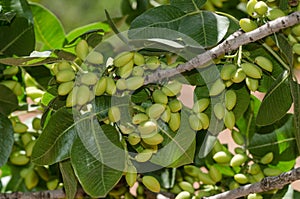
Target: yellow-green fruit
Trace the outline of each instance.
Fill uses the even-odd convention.
[[[119,124],[118,126],[123,134],[127,135],[133,133],[135,130],[135,126],[134,126],[131,124],[125,123],[127,124]]]
[[[36,117],[32,120],[32,125],[33,129],[37,131],[41,129],[41,119]]]
[[[25,133],[23,134],[22,134],[21,138],[22,142],[24,145],[24,146],[28,144],[29,142],[33,140],[33,136],[29,133]]]
[[[265,176],[264,176],[263,172],[260,171],[259,173],[252,175],[254,179],[256,182],[260,182]]]
[[[168,104],[170,108],[171,112],[177,112],[181,110],[182,109],[182,105],[181,101],[180,101],[177,99],[172,99],[174,100],[170,100]]]
[[[235,167],[241,166],[241,165],[245,163],[248,158],[245,154],[237,154],[233,156],[230,162],[230,166]]]
[[[233,139],[236,144],[240,145],[244,145],[245,141],[243,135],[239,132],[235,130],[232,130],[231,134]]]
[[[200,120],[202,124],[202,128],[204,129],[208,129],[210,122],[208,115],[204,113],[198,113],[197,116]]]
[[[223,118],[225,126],[229,129],[231,130],[231,128],[232,130],[235,124],[235,116],[233,112],[231,111],[227,111],[226,109],[225,113],[224,118]]]
[[[196,116],[198,115],[193,114],[189,116],[189,122],[190,126],[193,130],[198,131],[202,129],[203,128],[201,120]]]
[[[115,82],[112,78],[108,77],[106,77],[106,90],[105,90],[107,94],[112,95],[114,95],[116,92],[116,86]]]
[[[218,79],[212,84],[212,85],[210,89],[209,90],[209,95],[212,96],[216,96],[223,92],[224,91],[226,86],[225,85],[223,81],[224,80]]]
[[[222,180],[222,173],[218,170],[220,169],[217,169],[213,164],[209,169],[209,174],[211,178],[214,182],[218,182]]]
[[[208,98],[203,98],[201,99],[196,101],[193,106],[192,109],[195,113],[204,112],[202,111],[206,110],[209,105],[210,101]]]
[[[130,165],[129,165],[127,169],[127,171],[125,175],[125,177],[127,184],[131,187],[135,184],[137,177],[137,171],[135,167],[136,166]]]
[[[28,170],[26,175],[24,179],[25,185],[28,190],[30,190],[37,186],[37,185],[39,181],[38,175],[36,173],[33,169],[29,169],[31,170]]]
[[[184,168],[184,172],[188,175],[194,177],[198,177],[198,176],[201,171],[199,170],[201,169],[193,165],[185,165]]]
[[[187,191],[192,194],[195,192],[195,189],[194,189],[192,184],[186,181],[182,181],[178,183],[179,186],[183,191]]]
[[[279,170],[281,169],[275,168],[265,168],[263,171],[264,175],[267,176],[276,176],[280,175],[283,171]]]
[[[241,67],[247,76],[252,78],[259,79],[261,78],[262,72],[261,67],[260,69],[257,65],[250,63],[243,63],[242,62]]]
[[[175,132],[176,131],[179,129],[181,120],[180,115],[180,113],[176,112],[178,113],[171,113],[169,123],[168,121],[170,129]]]
[[[198,176],[198,179],[202,182],[204,183],[202,184],[210,185],[214,185],[216,182],[211,178],[209,174],[201,172],[200,172]]]
[[[82,81],[80,82],[86,85],[95,85],[97,83],[98,79],[97,75],[95,73],[89,72],[87,73],[86,73],[82,75],[80,80]]]
[[[262,1],[258,1],[255,5],[254,8],[255,12],[260,15],[262,16],[263,15],[267,13],[268,9],[268,7],[266,3]]]
[[[59,183],[59,179],[55,178],[56,179],[49,180],[46,184],[46,185],[49,191],[50,190],[55,190],[57,187]]]
[[[219,102],[220,103],[216,103],[214,106],[213,110],[215,115],[217,119],[222,120],[224,118],[225,112],[225,108],[223,104]]]
[[[116,83],[116,88],[119,90],[123,90],[127,89],[126,80],[122,78],[120,79],[118,79]]]
[[[140,183],[137,188],[137,195],[143,195],[144,193],[144,188]]]
[[[145,62],[144,56],[141,54],[137,52],[134,53],[133,61],[134,59],[134,64],[138,66],[143,65]]]
[[[273,152],[270,152],[266,154],[260,159],[260,163],[264,164],[268,164],[272,162],[273,158]]]
[[[153,136],[147,137],[142,138],[143,142],[147,143],[145,144],[153,145],[157,145],[163,142],[164,139],[162,135],[158,133],[154,134]]]
[[[76,105],[77,96],[76,98],[78,87],[74,87],[72,91],[68,94],[66,101],[66,107],[72,107]]]
[[[135,76],[143,76],[144,72],[144,68],[141,66],[135,66],[134,68],[133,66],[132,75]]]
[[[29,142],[25,147],[26,154],[29,158],[32,154],[32,151],[34,146],[36,142],[36,140],[33,140]]]
[[[148,121],[144,122],[142,122],[138,127],[138,129],[142,136],[148,136],[148,135],[153,133],[156,132],[157,132],[158,128],[156,122],[151,120]]]
[[[300,35],[300,24],[298,24],[292,27],[292,32],[295,36],[299,37]]]
[[[229,163],[231,159],[231,156],[225,152],[223,151],[218,151],[218,152],[214,154],[213,159],[218,163]]]
[[[134,66],[133,60],[130,61],[125,65],[119,68],[118,67],[117,74],[122,78],[128,78],[131,74],[133,70],[133,66]]]
[[[150,149],[144,149],[143,151],[139,153],[135,156],[135,160],[138,162],[145,162],[149,160],[150,160],[151,156],[152,158],[153,151]]]
[[[17,133],[23,133],[27,132],[28,128],[29,127],[25,124],[20,122],[17,122],[13,127],[14,132]]]
[[[132,145],[134,145],[138,144],[141,140],[141,139],[139,135],[135,133],[130,133],[132,134],[129,134],[128,138],[128,142]]]
[[[153,100],[155,103],[166,104],[168,103],[168,99],[167,95],[163,94],[165,93],[160,90],[155,90],[152,95]]]
[[[151,70],[155,70],[160,66],[160,62],[158,58],[159,57],[154,56],[150,56],[152,57],[147,58],[146,63],[147,68]]]
[[[96,96],[101,96],[106,91],[107,83],[107,78],[103,77],[101,77],[97,82],[94,89],[95,89],[94,91]]]
[[[87,57],[87,61],[92,64],[102,64],[103,62],[103,57],[102,53],[96,51],[92,51]]]
[[[165,105],[159,104],[156,104],[158,103],[152,105],[147,109],[147,113],[150,118],[153,119],[157,120],[165,110]]]
[[[175,96],[180,93],[180,92],[182,88],[182,84],[179,82],[175,80],[170,83],[162,87],[162,92],[166,94],[165,95],[169,96],[170,97]]]
[[[234,180],[240,184],[246,184],[248,182],[248,178],[245,174],[239,173],[234,175]]]
[[[191,197],[191,193],[190,193],[187,191],[182,191],[174,198],[177,199],[190,199]]]
[[[20,176],[23,178],[25,178],[27,174],[31,168],[23,168],[20,172]]]
[[[121,67],[125,65],[129,62],[132,61],[133,57],[135,53],[131,52],[130,52],[126,51],[128,52],[123,52],[117,55],[114,60],[114,66],[119,67]]]
[[[24,151],[16,151],[12,153],[10,157],[10,161],[12,164],[20,166],[25,165],[28,163],[29,163],[30,159],[30,158],[26,156]]]
[[[67,70],[73,71],[73,69],[70,63],[66,61],[62,61],[58,63],[57,64],[57,69],[58,71]]]
[[[108,112],[108,117],[111,122],[117,122],[119,121],[121,117],[121,113],[119,107],[115,106],[114,106],[110,107],[110,108]]]
[[[47,169],[43,166],[37,166],[36,165],[35,170],[40,177],[45,181],[48,181],[50,176],[48,169]]]
[[[135,76],[136,77],[131,77],[127,79],[126,80],[126,85],[128,90],[136,90],[141,87],[142,87],[144,83],[144,79],[143,77]]]
[[[235,181],[231,181],[229,185],[229,189],[232,190],[236,189],[241,186]]]
[[[146,114],[142,113],[137,113],[139,114],[135,114],[132,119],[132,123],[135,124],[139,124],[148,120],[149,118]]]
[[[12,90],[13,93],[17,96],[21,96],[23,93],[22,87],[20,83],[16,81],[12,80],[8,80],[0,82],[0,84],[1,84],[7,87]]]
[[[228,90],[227,92],[226,90],[225,97],[225,106],[227,109],[228,110],[232,110],[236,104],[237,98],[237,96],[234,90]]]
[[[89,52],[89,48],[88,44],[86,40],[82,40],[80,41],[79,41],[75,48],[76,55],[82,60],[84,60],[87,56]]]
[[[263,196],[257,193],[251,193],[253,194],[249,194],[247,197],[247,199],[263,199]]]
[[[294,44],[292,48],[293,48],[293,52],[297,54],[298,55],[300,55],[300,44],[299,43],[295,43],[297,44]]]
[[[274,8],[270,10],[267,14],[268,19],[270,20],[274,20],[280,17],[286,16],[285,15],[285,14],[282,10],[277,8]]]
[[[252,19],[245,18],[243,18],[239,20],[239,24],[241,28],[244,32],[249,32],[256,29],[258,26],[256,22],[251,20]]]
[[[84,105],[85,104],[89,101],[90,97],[90,92],[89,88],[85,85],[81,85],[80,88],[79,86],[76,94],[76,104],[80,106]]]
[[[160,118],[165,122],[169,122],[169,121],[171,117],[171,111],[168,105],[167,107],[166,105],[165,110],[162,114]]]
[[[170,193],[176,194],[176,195],[180,193],[182,191],[180,187],[179,188],[178,184],[174,184],[174,186],[170,189]]]
[[[238,68],[232,75],[231,77],[231,81],[235,83],[239,83],[243,81],[246,77],[246,75],[242,68]]]
[[[261,170],[259,164],[255,163],[250,165],[249,164],[248,173],[250,173],[252,175],[259,174],[257,173],[261,172]]]
[[[257,1],[258,0],[250,0],[247,2],[246,9],[247,12],[250,16],[255,17],[256,13],[255,14],[254,6],[256,5]]]
[[[17,66],[12,66],[8,68],[7,68],[3,71],[3,75],[8,76],[13,76],[17,74],[19,70],[19,67]]]
[[[157,193],[160,192],[160,184],[157,179],[152,176],[143,176],[142,181],[142,182],[146,188],[153,192]]]
[[[259,85],[259,81],[258,79],[254,79],[249,77],[246,77],[245,81],[247,86],[249,90],[254,92],[255,91],[257,90]]]
[[[70,82],[65,82],[61,83],[58,87],[58,94],[62,96],[69,94],[72,90],[74,86],[74,82],[72,81],[68,81]]]
[[[220,75],[221,79],[226,80],[230,80],[233,73],[237,70],[237,66],[234,64],[224,64],[224,65],[221,70]]]
[[[273,64],[272,64],[271,60],[268,59],[268,58],[261,56],[257,56],[254,61],[255,63],[263,69],[269,72],[272,72],[273,68]]]
[[[56,75],[56,78],[57,82],[61,83],[63,82],[67,82],[71,81],[75,79],[75,75],[74,71],[68,70],[61,70],[63,71],[59,71]]]

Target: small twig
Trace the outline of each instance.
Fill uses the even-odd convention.
[[[180,65],[176,68],[168,70],[158,70],[150,75],[146,76],[144,83],[145,85],[150,83],[157,82],[162,79],[171,77],[186,71],[189,71],[195,68],[204,68],[209,66],[212,62],[212,60],[224,54],[237,49],[241,46],[257,41],[267,36],[277,32],[281,30],[292,26],[300,22],[300,10],[287,16],[278,18],[278,19],[269,22],[250,32],[245,33],[240,30],[234,33],[221,43],[212,49],[208,50],[185,63]]]
[[[276,189],[282,189],[284,186],[293,182],[300,179],[300,167],[299,167],[287,172],[280,174],[282,175],[271,177],[267,177],[265,178],[260,182],[253,184],[246,185],[233,190],[221,193],[213,196],[203,198],[206,199],[233,199],[241,197],[246,196],[252,193],[257,193],[264,192]]]

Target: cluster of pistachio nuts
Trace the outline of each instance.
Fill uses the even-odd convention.
[[[24,94],[24,92],[21,84],[14,78],[19,72],[20,71],[18,66],[10,66],[5,69],[4,69],[2,74],[3,76],[3,81],[0,82],[0,85],[3,85],[9,88],[16,96],[20,96]]]
[[[18,118],[14,117],[11,120],[14,132],[15,132],[15,143],[13,147],[13,150],[11,154],[9,159],[9,163],[16,166],[22,166],[23,169],[20,171],[20,175],[27,189],[31,190],[38,186],[40,181],[44,181],[47,187],[47,189],[52,190],[56,189],[59,185],[59,177],[56,175],[52,175],[48,167],[41,166],[35,165],[30,162],[32,151],[36,141],[36,139],[41,129],[40,122],[40,118],[34,118],[32,121],[32,127],[33,131],[28,131],[28,126],[24,123],[22,123]]]

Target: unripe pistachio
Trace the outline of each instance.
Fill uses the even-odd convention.
[[[177,99],[172,99],[174,100],[170,100],[168,104],[170,108],[171,112],[178,112],[182,109],[182,105],[181,101]]]
[[[249,90],[254,92],[255,91],[257,90],[259,85],[259,80],[257,79],[255,79],[248,77],[247,76],[245,81],[247,86]]]
[[[270,168],[268,167],[264,169],[263,172],[265,176],[276,176],[280,175],[283,171],[279,170],[281,169],[275,168]]]
[[[133,61],[133,58],[134,54],[135,53],[131,52],[125,51],[127,52],[123,52],[117,55],[114,59],[114,66],[119,67],[121,67],[125,66],[128,62]]]
[[[259,171],[261,172],[259,172],[256,174],[252,175],[254,179],[256,182],[260,182],[265,176],[264,176],[263,172]]]
[[[195,189],[194,189],[192,184],[186,181],[182,181],[178,183],[179,186],[183,191],[187,191],[192,194],[195,192]]]
[[[169,121],[171,117],[171,111],[168,105],[167,107],[166,105],[165,110],[162,114],[160,118],[165,122],[169,122]]]
[[[152,104],[146,111],[148,115],[151,119],[153,119],[157,120],[165,110],[165,105],[154,103],[156,104]]]
[[[139,153],[135,156],[135,160],[138,162],[145,162],[151,159],[153,153],[152,150],[148,149],[144,149],[143,151]]]
[[[32,151],[34,146],[36,142],[36,140],[33,140],[29,142],[25,147],[26,154],[29,158],[32,154]]]
[[[56,64],[57,66],[57,71],[58,69],[57,73],[58,71],[67,70],[74,71],[71,65],[68,61],[62,61]]]
[[[30,158],[26,156],[24,151],[17,151],[13,152],[10,156],[10,161],[12,164],[20,166],[25,165],[28,163],[29,163],[30,159]]]
[[[260,15],[262,16],[263,15],[267,13],[268,9],[268,7],[266,3],[262,1],[258,1],[255,5],[254,8],[255,12]]]
[[[241,166],[241,165],[245,163],[248,158],[245,154],[237,154],[233,156],[230,162],[230,166],[235,167]]]
[[[224,64],[224,65],[221,70],[220,75],[220,77],[224,80],[230,80],[233,73],[237,70],[237,66],[234,64]]]
[[[76,104],[80,106],[81,106],[85,104],[89,101],[90,97],[90,92],[89,88],[85,85],[81,85],[80,87],[79,85],[76,95]]]
[[[295,43],[297,44],[294,44],[292,48],[293,48],[293,52],[297,54],[298,55],[300,55],[300,44],[299,43]]]
[[[148,120],[150,121],[142,122],[143,123],[139,124],[138,129],[141,134],[142,135],[146,137],[147,136],[155,132],[157,132],[158,127],[157,126],[156,122],[152,121],[154,120]]]
[[[107,78],[103,77],[101,77],[97,82],[94,88],[94,92],[96,96],[101,96],[106,91],[107,83]]]
[[[82,81],[80,82],[86,85],[95,85],[97,83],[98,79],[97,75],[96,74],[92,72],[87,72],[89,73],[85,73],[82,75],[80,80]]]
[[[59,183],[59,179],[55,178],[53,179],[52,179],[48,181],[47,181],[46,185],[49,191],[50,190],[55,190],[57,187]]]
[[[182,192],[182,191],[178,184],[174,184],[174,186],[170,189],[170,193],[172,193],[176,195],[177,195],[176,198],[180,192]]]
[[[33,169],[29,169],[26,174],[25,179],[24,177],[24,182],[27,189],[30,190],[37,186],[37,185],[39,181],[38,175],[36,173]]]
[[[251,20],[252,19],[245,18],[243,18],[239,20],[239,24],[241,28],[244,32],[249,32],[256,29],[258,26],[256,22]]]
[[[259,164],[255,163],[250,165],[249,164],[248,173],[249,173],[253,175],[258,174],[260,171],[261,173],[261,170]]]
[[[209,169],[209,174],[211,178],[214,182],[218,182],[222,180],[222,174],[213,164]]]
[[[69,94],[72,90],[74,86],[74,82],[72,81],[68,81],[70,82],[65,82],[61,83],[58,87],[58,94],[62,96]]]
[[[102,64],[103,62],[103,57],[102,53],[95,51],[93,51],[90,53],[89,54],[86,59],[87,59],[88,62],[92,64]]]
[[[66,101],[66,107],[72,107],[76,105],[77,101],[77,97],[76,97],[77,95],[78,87],[74,87],[72,91],[68,94]]]
[[[156,70],[160,65],[160,60],[157,58],[159,57],[153,56],[149,57],[146,59],[146,65],[148,69],[152,70]]]
[[[126,78],[126,83],[127,89],[132,90],[136,90],[141,87],[142,87],[144,83],[144,79],[143,77],[135,76],[136,77],[131,77],[127,79]]]
[[[133,66],[132,75],[135,76],[143,76],[144,72],[144,68],[141,66],[135,66],[134,68]]]
[[[105,90],[107,94],[112,95],[114,95],[116,91],[116,85],[114,80],[110,77],[106,77],[106,90]]]
[[[228,110],[232,110],[236,104],[237,98],[236,94],[234,90],[227,90],[225,94],[225,106],[227,109]]]
[[[239,83],[243,81],[246,77],[246,75],[242,68],[238,68],[232,75],[231,77],[231,81],[235,83]]]
[[[21,96],[23,93],[22,87],[20,83],[16,81],[12,80],[8,80],[0,82],[0,84],[1,84],[7,87],[17,96]]]
[[[243,63],[242,62],[241,67],[247,76],[252,78],[259,79],[260,79],[262,74],[262,70],[257,66],[255,64],[249,63]]]
[[[178,194],[175,198],[176,199],[190,199],[191,195],[188,191],[182,191],[179,193]]]
[[[43,166],[37,166],[36,165],[35,170],[40,177],[45,181],[48,181],[50,176],[48,169],[47,169]]]
[[[202,112],[207,109],[208,105],[209,107],[210,100],[207,98],[203,98],[201,99],[196,101],[193,106],[192,110],[196,113]]]
[[[299,37],[300,35],[300,24],[298,24],[292,27],[292,32],[295,36]]]
[[[218,79],[212,84],[212,85],[210,89],[209,90],[209,95],[212,96],[216,96],[223,92],[225,89],[225,85],[223,81],[224,80]]]
[[[268,58],[261,56],[257,56],[254,61],[255,63],[263,69],[269,72],[272,72],[273,68],[273,64],[272,63]]]
[[[146,188],[153,192],[157,193],[160,192],[160,184],[156,178],[152,176],[144,176],[143,175],[142,182]]]
[[[211,185],[215,185],[216,182],[211,178],[209,174],[201,172],[200,172],[198,176],[199,180],[202,182],[204,183],[202,184]]]
[[[220,103],[216,103],[214,106],[214,110],[213,108],[214,113],[217,118],[218,119],[220,120],[224,118],[225,112],[225,108],[223,104],[219,102]]]
[[[233,139],[236,144],[240,145],[244,145],[245,141],[243,135],[239,132],[235,130],[232,130],[231,133]]]
[[[185,165],[184,168],[184,172],[188,175],[194,177],[198,177],[198,176],[201,171],[199,170],[201,169],[193,165]]]
[[[270,152],[266,154],[260,159],[260,162],[263,164],[268,164],[272,162],[273,158],[273,152]]]
[[[32,120],[32,125],[33,129],[37,131],[41,129],[41,119],[36,117]]]
[[[119,121],[121,117],[121,113],[119,107],[115,106],[114,106],[110,107],[110,108],[108,112],[108,117],[111,122],[117,122]]]
[[[135,52],[134,54],[133,61],[134,59],[134,64],[138,66],[145,64],[145,60],[143,55],[137,52]]]
[[[134,145],[138,144],[141,140],[140,136],[139,135],[135,133],[131,133],[130,135],[129,133],[128,139],[128,143],[129,141],[130,145]]]
[[[197,116],[200,120],[202,125],[203,130],[204,129],[208,129],[210,122],[208,115],[204,113],[198,113]]]
[[[182,88],[182,84],[179,82],[175,80],[170,83],[162,87],[162,92],[166,93],[164,94],[170,97],[175,96],[180,93],[180,92]]]
[[[244,184],[248,183],[248,178],[245,174],[239,173],[234,175],[234,180],[240,184]]]
[[[235,153],[238,154],[244,154],[245,153],[245,149],[240,147],[236,147],[234,150]]]
[[[163,94],[165,93],[160,90],[155,90],[152,95],[153,99],[153,100],[155,103],[166,104],[168,103],[168,99],[167,95]]]
[[[24,145],[24,146],[28,144],[29,142],[33,140],[33,135],[32,137],[31,133],[26,133],[22,134],[21,138],[22,142]]]
[[[142,138],[143,142],[144,142],[149,145],[157,145],[163,142],[164,139],[162,135],[158,133],[157,133],[152,136],[148,137],[144,137]]]
[[[277,8],[274,8],[270,10],[267,14],[268,19],[270,20],[274,20],[280,17],[286,16],[285,15],[285,14],[281,9]]]
[[[131,188],[134,185],[137,179],[137,171],[135,167],[136,166],[130,165],[129,165],[127,169],[127,171],[125,175],[125,178],[127,183]]]
[[[213,157],[214,160],[218,163],[229,163],[230,159],[231,161],[231,156],[225,152],[224,151],[220,151],[216,153],[215,153]]]
[[[252,17],[255,17],[256,13],[255,14],[254,6],[256,5],[257,1],[258,0],[250,0],[247,2],[246,9],[247,13]]]
[[[17,74],[19,70],[18,66],[12,66],[8,68],[7,68],[3,71],[3,75],[6,76],[13,76]]]
[[[202,124],[201,120],[196,116],[198,115],[193,114],[189,116],[189,122],[190,126],[193,130],[198,131],[202,129],[203,127],[202,128]]]
[[[131,61],[130,61],[125,65],[119,68],[118,67],[117,74],[122,78],[128,78],[131,74],[133,70],[133,66],[134,64],[132,59]]]
[[[229,129],[233,129],[233,128],[235,124],[235,116],[233,112],[231,111],[227,111],[226,109],[224,117],[224,122],[225,126]]]
[[[257,193],[251,193],[253,194],[249,194],[247,197],[247,199],[263,199],[263,196]]]
[[[82,60],[84,60],[87,56],[89,52],[89,48],[88,44],[86,40],[82,40],[80,41],[79,41],[75,48],[76,55]]]
[[[229,185],[229,189],[231,190],[238,189],[236,188],[240,187],[239,183],[238,183],[235,181],[231,181]]]
[[[148,120],[149,118],[146,114],[142,113],[137,113],[139,114],[135,114],[132,119],[132,123],[135,124],[139,124]]]
[[[119,90],[123,90],[127,89],[126,80],[122,78],[120,80],[119,78],[116,82],[116,88]]]
[[[171,113],[169,123],[168,121],[170,129],[175,132],[176,131],[179,129],[180,125],[181,118],[180,117],[180,113],[176,112],[178,113]]]
[[[14,132],[17,133],[23,133],[27,132],[28,128],[29,127],[25,124],[20,122],[17,122],[13,127]]]
[[[61,83],[63,82],[67,82],[71,81],[75,79],[75,75],[74,71],[68,70],[61,70],[63,71],[59,71],[56,75],[56,78],[57,82]]]

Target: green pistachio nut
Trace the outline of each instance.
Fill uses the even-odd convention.
[[[96,96],[100,96],[103,95],[106,90],[107,84],[107,78],[103,77],[101,77],[97,82],[94,88],[94,93]]]
[[[163,86],[162,88],[162,92],[166,94],[165,95],[169,96],[170,97],[175,96],[180,93],[180,92],[182,88],[182,84],[179,82],[175,80],[173,81],[172,82],[168,84]]]
[[[22,87],[20,83],[16,81],[12,80],[7,80],[0,82],[0,84],[1,84],[7,87],[17,96],[21,96],[23,93]]]
[[[72,81],[68,81],[70,82],[65,82],[61,83],[58,87],[58,91],[57,91],[59,95],[63,96],[69,94],[72,90],[74,86],[74,82]]]
[[[144,82],[144,78],[143,77],[135,76],[136,77],[131,77],[127,79],[126,80],[126,85],[128,90],[136,90],[143,86]]]
[[[237,65],[233,64],[224,64],[224,65],[221,70],[220,75],[221,79],[226,80],[230,80],[232,75],[237,69]]]
[[[257,65],[250,63],[243,63],[242,62],[241,67],[245,73],[246,75],[246,76],[257,79],[260,79],[262,75],[262,72],[261,67],[260,69]]]
[[[161,186],[160,188],[160,184],[156,178],[152,176],[143,176],[142,178],[142,182],[146,188],[153,192],[157,193],[160,192]]]
[[[114,80],[110,77],[105,77],[106,79],[106,88],[105,92],[110,95],[114,95],[116,92],[116,85]]]
[[[285,15],[285,14],[281,9],[277,8],[274,8],[270,10],[267,14],[267,18],[270,20],[274,20],[280,17],[286,16]]]
[[[128,143],[129,141],[130,145],[134,145],[133,146],[137,144],[141,141],[141,139],[139,135],[135,133],[132,133],[128,135]]]
[[[58,71],[67,70],[73,71],[73,69],[71,65],[68,61],[62,61],[58,63],[57,64],[57,69]]]
[[[47,181],[46,185],[48,190],[54,190],[58,187],[59,181],[59,179],[57,178],[52,178],[54,179],[49,179],[51,180]]]
[[[139,153],[135,156],[135,160],[138,162],[145,162],[151,159],[153,152],[151,149],[144,149],[143,151]]]
[[[156,103],[165,104],[169,103],[168,102],[168,98],[166,94],[160,90],[155,90],[152,94],[153,101]]]
[[[224,105],[220,102],[219,102],[215,104],[213,110],[215,115],[217,119],[222,120],[224,117],[225,113],[225,109]]]
[[[180,113],[176,112],[178,113],[171,113],[169,123],[168,121],[170,129],[175,132],[176,131],[179,129],[181,120]]]
[[[246,77],[245,81],[247,86],[249,90],[254,92],[255,91],[258,89],[259,84],[259,80],[257,79],[252,78],[248,77]]]
[[[227,90],[225,94],[225,108],[226,106],[227,110],[231,110],[235,107],[237,100],[237,96],[234,90]]]
[[[263,172],[265,176],[276,176],[280,175],[283,171],[278,168],[270,168],[268,167],[264,169]]]
[[[234,180],[240,184],[244,184],[248,183],[248,178],[245,174],[239,173],[234,175]]]
[[[32,125],[33,129],[37,131],[41,129],[41,119],[36,117],[32,120]]]
[[[222,179],[222,174],[218,168],[216,166],[212,165],[209,169],[209,175],[214,182],[220,182]]]
[[[210,89],[209,90],[209,95],[212,96],[216,96],[223,92],[224,91],[226,86],[225,85],[222,79],[217,79],[212,85]]]
[[[74,71],[68,70],[61,70],[63,71],[59,71],[56,75],[56,78],[57,82],[61,83],[66,82],[67,82],[71,81],[75,79],[75,75]]]
[[[68,94],[66,101],[66,107],[72,107],[76,105],[77,95],[78,87],[74,87],[72,91]]]
[[[134,185],[137,179],[137,171],[135,167],[136,166],[130,165],[129,165],[127,169],[127,171],[125,175],[125,179],[128,185],[131,187]]]
[[[24,182],[27,189],[30,190],[37,186],[39,181],[38,175],[37,174],[33,169],[29,169],[26,174],[25,179],[24,177]]]
[[[251,193],[253,194],[249,194],[247,197],[247,199],[263,199],[263,196],[257,193]]]
[[[268,5],[263,1],[258,1],[254,6],[254,10],[257,14],[261,15],[261,16],[266,14],[268,10]]]
[[[200,181],[201,182],[204,184],[209,185],[214,185],[217,183],[210,177],[211,176],[207,173],[200,172],[198,176],[198,178]]]
[[[143,122],[140,124],[139,123],[138,129],[142,136],[146,137],[147,136],[148,136],[153,133],[156,133],[158,129],[157,124],[155,121],[151,120]]]
[[[258,26],[256,22],[248,18],[243,18],[239,20],[239,24],[241,28],[244,32],[249,32],[256,29]]]
[[[270,60],[267,58],[263,56],[257,56],[254,61],[255,63],[256,64],[262,68],[263,69],[269,72],[272,72],[273,68],[273,64],[272,64],[271,60]]]
[[[239,83],[243,81],[246,77],[246,75],[242,68],[238,68],[232,75],[231,77],[231,81],[235,83]]]
[[[48,169],[43,166],[37,166],[36,165],[35,170],[37,173],[41,178],[42,179],[45,181],[48,181],[50,177],[50,173],[49,173]]]
[[[202,130],[203,127],[202,124],[201,120],[196,116],[198,115],[193,114],[189,116],[189,124],[192,129],[196,131]]]
[[[30,158],[26,156],[25,151],[17,151],[13,152],[10,156],[10,162],[15,165],[20,166],[22,166],[28,164],[30,160]]]
[[[36,140],[33,140],[29,142],[25,147],[26,154],[29,158],[32,154],[32,151],[34,146],[36,142]]]
[[[292,33],[297,37],[299,37],[300,35],[300,24],[298,24],[292,27]]]
[[[235,130],[232,130],[231,133],[231,135],[235,143],[239,145],[243,145],[245,144],[245,140],[243,135],[239,132]]]
[[[256,174],[252,175],[254,179],[256,182],[260,182],[265,176],[264,176],[263,172],[259,171],[261,172],[259,172]]]
[[[202,112],[198,113],[197,112],[197,117],[200,119],[202,126],[203,129],[208,129],[210,122],[208,115],[205,113],[200,113]]]
[[[175,198],[176,199],[190,199],[191,197],[191,193],[190,193],[187,191],[182,191],[179,193],[178,194]]]
[[[272,162],[273,160],[273,156],[274,158],[273,152],[269,152],[263,156],[260,160],[260,163],[264,164],[268,164]]]
[[[192,184],[186,181],[182,181],[178,183],[179,186],[183,191],[187,191],[192,194],[195,192],[195,189],[194,189]]]
[[[249,164],[248,173],[250,173],[252,175],[259,174],[257,173],[261,172],[261,169],[259,165],[260,164],[255,163],[250,165]]]
[[[233,156],[230,162],[230,166],[235,167],[241,166],[243,164],[247,161],[248,157],[244,154],[237,154]]]
[[[214,154],[213,159],[218,163],[229,163],[231,159],[231,156],[225,152],[223,151],[218,151],[218,152]]]
[[[149,119],[148,115],[147,115],[143,113],[137,113],[139,114],[135,114],[132,119],[132,123],[135,124],[139,124],[148,120],[149,120]]]
[[[193,165],[185,165],[184,168],[184,172],[188,175],[194,177],[198,177],[199,173],[201,172],[200,168],[197,167]]]
[[[152,70],[156,70],[160,65],[160,60],[157,58],[159,57],[153,56],[149,57],[146,59],[146,65],[148,69]]]
[[[92,51],[91,54],[90,52],[86,59],[89,63],[94,64],[103,64],[104,60],[102,53],[96,51]]]
[[[143,55],[137,52],[135,52],[134,54],[133,61],[134,59],[134,64],[138,66],[145,64],[145,60]]]
[[[203,98],[198,100],[194,103],[194,104],[192,108],[192,110],[196,113],[202,112],[207,109],[210,103],[210,100],[207,98]]]
[[[98,79],[97,75],[96,74],[92,72],[87,72],[89,73],[85,73],[82,75],[80,81],[81,79],[81,83],[82,83],[89,86],[90,85],[95,85],[97,83]]]
[[[3,75],[6,76],[12,76],[16,75],[19,71],[19,67],[17,66],[12,66],[8,68],[7,67],[4,71],[3,69]]]
[[[143,142],[144,142],[149,145],[157,145],[162,143],[164,139],[162,135],[159,133],[157,133],[152,136],[148,137],[144,137],[142,138]]]
[[[24,145],[25,146],[31,141],[33,140],[33,137],[31,133],[25,133],[21,135],[21,138],[22,142]]]
[[[247,13],[252,17],[255,17],[256,14],[254,8],[257,2],[257,0],[250,0],[247,2],[246,9]]]
[[[89,52],[89,48],[88,44],[86,40],[82,40],[80,41],[79,41],[75,48],[75,50],[77,57],[78,57],[82,60],[84,60],[87,56]]]
[[[122,78],[127,78],[132,74],[133,68],[133,64],[134,66],[133,60],[130,61],[125,65],[119,68],[118,67],[117,74]]]
[[[229,184],[229,189],[232,190],[236,189],[240,187],[240,184],[235,181],[231,181]]]
[[[154,104],[152,104],[146,111],[148,115],[151,119],[153,119],[157,120],[162,114],[165,110],[165,105],[156,103]],[[171,110],[171,107],[170,108]]]
[[[28,129],[28,126],[26,124],[19,122],[17,122],[13,127],[14,132],[17,133],[26,133]]]
[[[168,104],[170,108],[171,112],[179,112],[182,108],[182,103],[181,101],[177,99],[172,99],[174,100],[170,100]]]
[[[110,107],[110,108],[108,112],[108,117],[111,122],[117,122],[119,121],[121,117],[121,113],[119,107],[115,106],[114,106]]]
[[[114,66],[118,67],[122,67],[126,65],[128,62],[133,61],[133,58],[135,53],[127,51],[125,52],[123,52],[117,55],[115,58],[113,64],[114,62]]]
[[[295,43],[297,44],[294,44],[292,48],[293,48],[293,52],[297,54],[298,55],[300,55],[300,44],[299,43]]]
[[[133,66],[132,75],[135,76],[143,76],[144,74],[144,68],[141,66],[135,66],[134,68]]]
[[[76,95],[76,104],[80,106],[84,105],[89,101],[90,97],[90,92],[89,87],[88,87],[85,85],[81,85],[80,87],[79,85]]]
[[[233,112],[231,111],[229,111],[225,110],[225,114],[223,119],[224,121],[224,123],[227,128],[231,130],[231,128],[232,130],[235,124],[235,116]]]
[[[121,90],[126,90],[127,89],[126,80],[122,78],[120,79],[118,79],[116,83],[116,87],[117,89],[123,91]]]
[[[167,107],[166,105],[165,109],[166,110],[162,113],[160,118],[165,122],[169,122],[169,121],[171,117],[171,111],[168,105]]]

